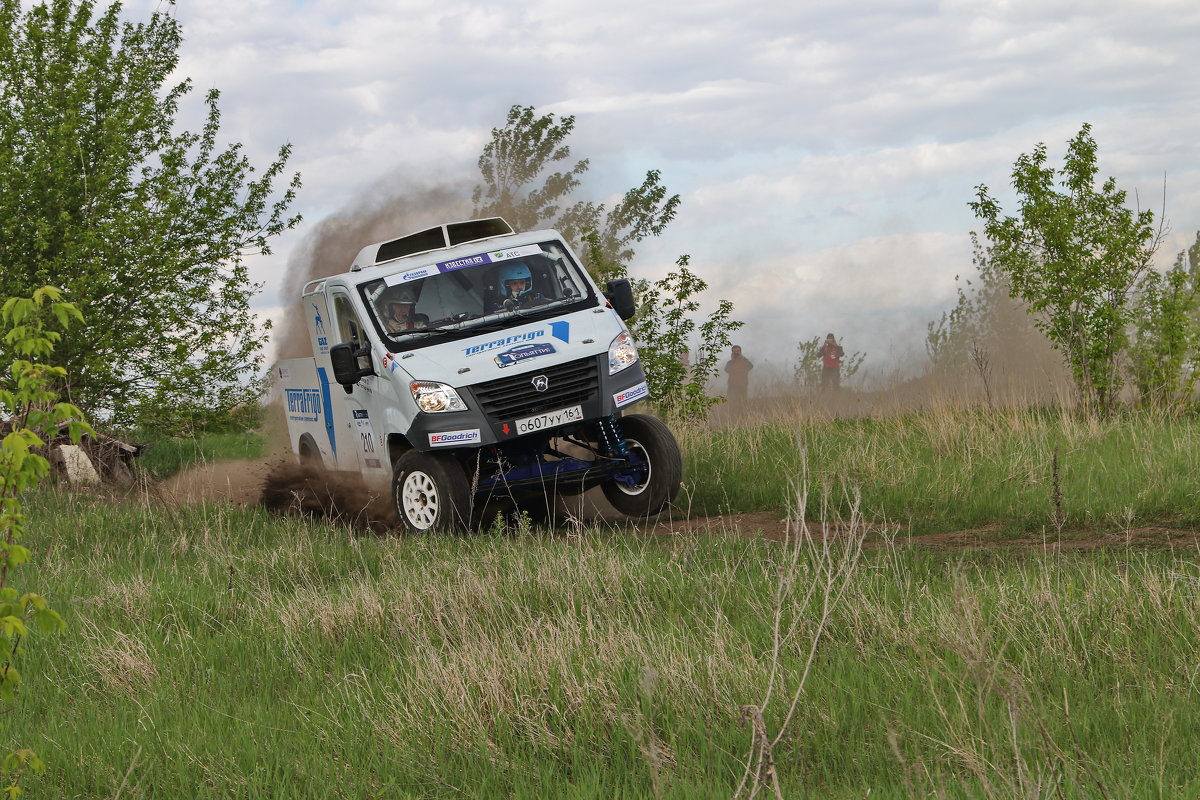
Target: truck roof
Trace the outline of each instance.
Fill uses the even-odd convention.
[[[445,249],[463,244],[514,234],[512,227],[501,217],[492,217],[444,224],[398,238],[366,246],[356,256],[349,271],[356,271],[400,258]]]
[[[480,243],[504,239],[504,244],[490,249],[497,250],[543,241],[550,237],[562,239],[556,231],[544,230],[516,234],[502,218],[484,220],[474,220],[461,223],[451,223],[397,239],[364,247],[356,257],[349,271],[309,281],[302,287],[301,296],[322,292],[328,283],[347,286],[372,278],[375,270],[389,274],[395,271],[395,262],[410,259],[412,268],[458,256],[472,255],[481,251]],[[486,236],[466,238],[471,232],[500,231],[504,232]],[[453,236],[463,239],[447,245]],[[408,248],[414,248],[412,253],[402,252]]]

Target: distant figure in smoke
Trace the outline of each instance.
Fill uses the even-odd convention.
[[[745,403],[747,396],[749,371],[754,368],[752,362],[743,356],[741,346],[733,345],[731,351],[731,357],[724,368],[728,376],[728,385],[727,396],[731,405],[741,406]]]
[[[690,357],[689,352],[687,349],[679,351],[678,355],[678,359],[683,369],[683,375],[685,380],[690,379],[691,373]]]
[[[831,389],[840,389],[840,371],[845,350],[837,343],[833,333],[829,333],[820,351],[823,367],[822,366],[821,386],[822,390]]]

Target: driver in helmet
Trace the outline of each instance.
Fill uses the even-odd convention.
[[[427,327],[428,319],[427,315],[415,313],[415,299],[410,292],[403,292],[388,300],[385,304],[385,314],[384,325],[389,333],[394,333]]]
[[[543,295],[533,290],[533,277],[529,266],[524,262],[518,261],[504,265],[500,270],[497,277],[500,285],[500,298],[491,304],[488,311],[492,312],[507,309],[527,308],[545,304],[549,302]]]

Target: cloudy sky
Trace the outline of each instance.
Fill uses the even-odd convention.
[[[473,2],[464,0],[177,0],[185,37],[179,75],[191,77],[197,89],[182,120],[195,127],[207,87],[221,89],[226,134],[264,165],[280,143],[291,142],[304,185],[297,207],[306,220],[252,267],[266,288],[259,304],[264,315],[281,313],[285,273],[321,221],[364,199],[471,180],[478,151],[513,103],[577,117],[572,153],[593,163],[582,194],[593,199],[613,199],[655,167],[684,202],[667,235],[640,248],[634,274],[659,278],[683,252],[718,297],[730,298],[747,327],[737,336],[752,359],[783,365],[793,360],[797,340],[834,331],[880,370],[921,352],[925,324],[953,304],[955,275],[969,273],[972,187],[986,182],[1009,209],[1008,175],[1015,157],[1046,141],[1055,164],[1083,122],[1093,123],[1102,171],[1158,211],[1165,201],[1171,234],[1160,260],[1167,264],[1200,228],[1200,3],[1195,0],[987,0],[734,3],[730,0]],[[160,5],[152,0],[128,0],[127,12],[143,16]]]

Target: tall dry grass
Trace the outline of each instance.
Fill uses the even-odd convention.
[[[174,509],[45,495],[30,502],[36,576],[68,618],[69,632],[30,648],[25,686],[3,734],[37,749],[50,766],[31,793],[69,797],[706,797],[742,794],[838,797],[1192,797],[1200,788],[1197,750],[1200,578],[1195,552],[1118,549],[1075,555],[995,550],[947,553],[901,547],[889,532],[880,547],[858,552],[850,516],[789,545],[746,538],[653,538],[606,530],[440,538],[360,535],[346,528],[219,507]],[[834,523],[842,500],[832,494],[825,518]],[[822,518],[815,500],[801,517]]]
[[[1041,533],[1043,528],[1072,529],[1160,524],[1191,525],[1197,522],[1197,488],[1200,484],[1200,423],[1196,418],[1139,412],[1104,420],[1082,417],[1067,410],[1021,407],[990,410],[946,404],[907,414],[834,417],[794,410],[792,416],[767,423],[747,421],[723,427],[704,425],[676,429],[686,457],[687,499],[695,510],[711,513],[785,507],[791,479],[800,471],[800,452],[806,452],[811,468],[810,491],[852,485],[861,489],[863,514],[868,521],[897,523],[915,534],[999,526],[1016,533]]]

